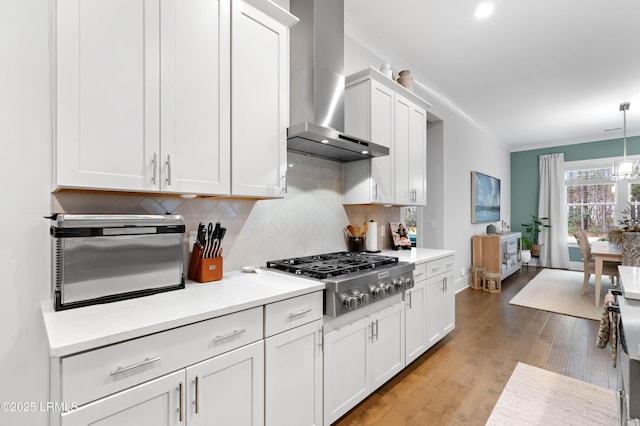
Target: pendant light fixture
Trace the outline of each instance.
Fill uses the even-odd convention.
[[[623,160],[614,161],[613,170],[613,180],[626,180],[639,178],[639,172],[638,161],[628,161],[627,156],[626,129],[626,112],[629,108],[630,102],[620,103],[620,111],[623,111],[623,139],[624,149]]]

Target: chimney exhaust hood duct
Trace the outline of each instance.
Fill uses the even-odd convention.
[[[344,133],[344,0],[290,0],[290,12],[299,18],[300,22],[291,28],[291,50],[290,55],[291,77],[290,121],[295,124],[287,128],[287,149],[291,152],[301,153],[340,162],[353,161],[389,155],[389,148]]]

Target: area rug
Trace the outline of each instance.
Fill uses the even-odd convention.
[[[504,389],[486,424],[493,426],[520,425],[557,425],[596,426],[619,425],[619,416],[617,412],[617,399],[614,391],[576,379],[568,377],[522,363],[518,363]]]
[[[602,301],[599,306],[595,306],[595,276],[591,276],[587,291],[581,296],[581,289],[584,276],[582,272],[553,269],[544,269],[533,279],[514,297],[510,300],[510,304],[533,308],[571,316],[590,319],[599,321],[603,311]],[[607,290],[614,288],[609,277],[602,277],[601,302]]]

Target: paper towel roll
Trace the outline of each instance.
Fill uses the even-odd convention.
[[[377,228],[377,222],[371,221],[367,223],[368,229],[366,233],[366,237],[365,244],[366,251],[373,252],[378,251],[377,237],[378,233]]]

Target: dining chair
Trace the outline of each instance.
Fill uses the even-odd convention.
[[[581,291],[581,295],[584,295],[588,287],[588,283],[591,275],[595,273],[595,262],[592,257],[590,244],[586,232],[578,229],[574,235],[578,243],[583,261],[584,271],[584,277]],[[602,276],[610,276],[615,286],[618,286],[619,276],[618,267],[619,263],[605,261],[603,264]]]

